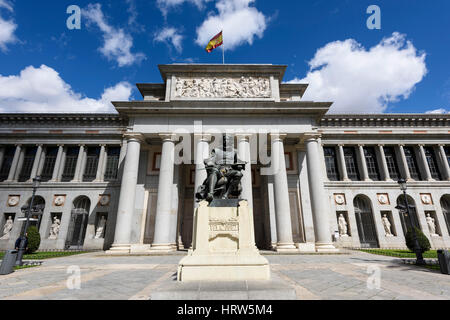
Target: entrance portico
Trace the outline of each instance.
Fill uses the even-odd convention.
[[[335,251],[331,238],[329,201],[324,201],[325,193],[324,184],[323,156],[319,151],[319,134],[316,129],[318,122],[328,110],[331,104],[299,101],[308,85],[281,83],[286,67],[269,65],[186,65],[160,65],[164,84],[137,84],[145,100],[113,103],[120,114],[129,117],[128,131],[125,135],[127,146],[114,242],[111,252],[129,253],[137,248],[147,251],[166,252],[173,251],[180,247],[190,248],[192,240],[192,216],[195,206],[194,193],[207,177],[203,162],[214,147],[220,145],[223,133],[235,135],[235,146],[241,159],[247,162],[242,183],[243,188],[242,197],[247,200],[254,213],[255,233],[257,246],[269,249],[274,241],[271,230],[276,230],[276,250],[280,252],[297,252],[301,250]],[[301,205],[305,187],[309,189],[312,217]],[[141,211],[142,219],[133,218]]]

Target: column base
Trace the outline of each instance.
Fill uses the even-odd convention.
[[[109,255],[122,254],[130,254],[131,250],[131,245],[129,244],[113,244],[110,250],[106,251],[105,253]]]
[[[295,244],[298,249],[299,252],[304,253],[315,253],[316,251],[315,244],[313,243],[297,243]]]
[[[333,244],[329,243],[316,243],[315,246],[316,252],[321,253],[335,253],[339,252],[339,249],[335,248]]]
[[[150,250],[150,252],[154,252],[152,253],[159,252],[164,253],[177,251],[177,245],[174,243],[170,243],[172,244],[152,244]]]
[[[284,253],[297,252],[298,252],[298,248],[293,244],[295,243],[277,243],[276,250],[276,252]]]

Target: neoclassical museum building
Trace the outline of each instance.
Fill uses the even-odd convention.
[[[0,114],[0,251],[12,248],[24,225],[23,218],[31,200],[33,177],[42,178],[34,203],[42,209],[33,213],[33,224],[38,227],[42,239],[40,250],[84,249],[123,253],[163,252],[188,249],[192,244],[193,216],[196,205],[194,194],[207,175],[203,161],[220,142],[224,133],[233,134],[238,157],[247,162],[242,181],[242,198],[247,199],[254,213],[255,240],[258,248],[283,252],[320,252],[344,247],[357,248],[404,248],[407,228],[411,223],[421,229],[434,248],[450,248],[450,115],[418,114],[326,114],[333,102],[313,102],[302,99],[308,84],[286,84],[282,82],[286,67],[275,65],[216,65],[174,64],[159,66],[163,82],[138,84],[143,100],[113,103],[118,114]],[[397,180],[406,179],[410,214],[395,208],[405,203]]]

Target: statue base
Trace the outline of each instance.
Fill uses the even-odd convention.
[[[246,201],[241,201],[238,207],[210,207],[206,201],[202,201],[194,216],[193,248],[186,257],[181,260],[178,267],[178,281],[231,281],[254,280],[270,280],[270,270],[268,260],[260,255],[255,243],[253,220],[253,214]]]

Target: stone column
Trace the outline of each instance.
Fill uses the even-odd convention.
[[[6,181],[4,182],[11,182],[14,180],[15,174],[16,173],[21,152],[22,152],[22,145],[16,145],[16,148],[12,163],[10,169],[8,177]]]
[[[194,212],[198,205],[195,196],[199,187],[203,184],[207,177],[207,173],[205,167],[204,160],[210,157],[209,148],[209,143],[211,140],[211,135],[207,134],[194,134],[194,139],[197,144],[196,146],[195,163],[195,171],[194,194]]]
[[[103,176],[104,168],[104,162],[106,154],[106,147],[105,145],[101,145],[100,153],[98,163],[95,182],[103,182],[104,180],[104,174]]]
[[[274,183],[276,222],[277,234],[277,252],[293,251],[297,250],[293,242],[290,209],[288,187],[285,158],[284,145],[283,139],[287,136],[284,134],[271,134],[272,151],[271,149],[272,167],[274,170]]]
[[[52,180],[51,178],[50,182],[56,182],[58,181],[58,177],[61,164],[63,155],[63,149],[64,149],[63,145],[58,145],[58,150],[57,157],[55,162],[55,166],[53,171]]]
[[[125,140],[123,140],[121,146],[121,148],[119,158],[119,163],[118,178],[119,182],[123,174],[123,169],[124,165],[123,165],[126,154],[127,146],[127,141]]]
[[[248,201],[248,207],[253,210],[253,195],[252,170],[250,141],[251,134],[236,134],[238,145],[238,158],[242,161],[248,162],[245,166],[245,170],[243,172],[243,177],[241,181],[242,186],[243,190],[241,196],[241,198]]]
[[[391,180],[390,176],[384,151],[384,145],[378,145],[378,149],[380,156],[381,160],[381,164],[383,172],[384,180],[387,181],[392,181],[392,178]]]
[[[20,179],[19,178],[22,168],[24,161],[25,154],[26,150],[26,148],[22,148],[20,153],[19,155],[19,159],[17,164],[17,168],[14,175],[13,181],[16,182]]]
[[[365,156],[364,151],[363,145],[358,145],[358,147],[360,158],[362,169],[362,180],[365,181],[371,181],[368,174],[367,164]]]
[[[412,180],[411,177],[408,165],[405,154],[404,149],[404,145],[399,145],[399,149],[402,162],[402,165],[404,173],[404,178],[408,181]]]
[[[0,168],[1,168],[3,163],[4,157],[5,149],[4,147],[0,147]]]
[[[81,176],[80,172],[81,172],[82,165],[84,154],[85,147],[84,145],[80,145],[79,148],[79,153],[77,158],[77,162],[75,171],[74,178],[71,182],[77,183],[75,182],[81,182]]]
[[[153,243],[151,249],[154,250],[168,252],[176,250],[176,239],[170,237],[173,223],[175,220],[175,231],[176,229],[176,218],[173,220],[172,203],[172,194],[174,175],[174,166],[175,134],[159,134],[163,140],[158,190],[157,205],[155,224],[155,231]]]
[[[318,141],[319,135],[313,133],[311,134],[305,134],[303,139],[304,139],[306,146],[306,154],[311,205],[313,217],[316,243],[316,251],[321,252],[338,251],[332,244],[330,226],[330,211],[324,187],[318,147]]]
[[[65,146],[63,148],[63,153],[62,155],[59,169],[57,179],[58,182],[62,181],[62,176],[64,172],[65,165],[68,148],[69,147]]]
[[[28,182],[32,182],[34,178],[36,178],[37,177],[43,150],[43,145],[39,145],[38,144],[37,149],[31,173],[30,178],[28,181]]]
[[[439,152],[442,164],[443,164],[444,174],[446,178],[446,179],[450,181],[450,171],[449,164],[447,158],[447,154],[446,156],[445,150],[443,145],[439,145]],[[1,168],[1,164],[0,162],[0,166]]]
[[[128,140],[128,145],[123,174],[118,207],[114,242],[109,253],[121,252],[128,253],[130,252],[131,242],[132,219],[135,208],[135,198],[138,174],[140,151],[142,139],[142,135],[138,134],[126,134],[124,138]]]
[[[343,145],[342,144],[338,146],[338,161],[340,169],[342,176],[342,180],[345,181],[350,181],[349,177],[348,179],[347,167],[346,169],[345,158],[343,149]]]
[[[419,145],[419,150],[421,157],[422,163],[425,170],[425,180],[430,181],[434,181],[434,179],[432,178],[430,170],[428,164],[425,154],[424,149],[424,145]]]

